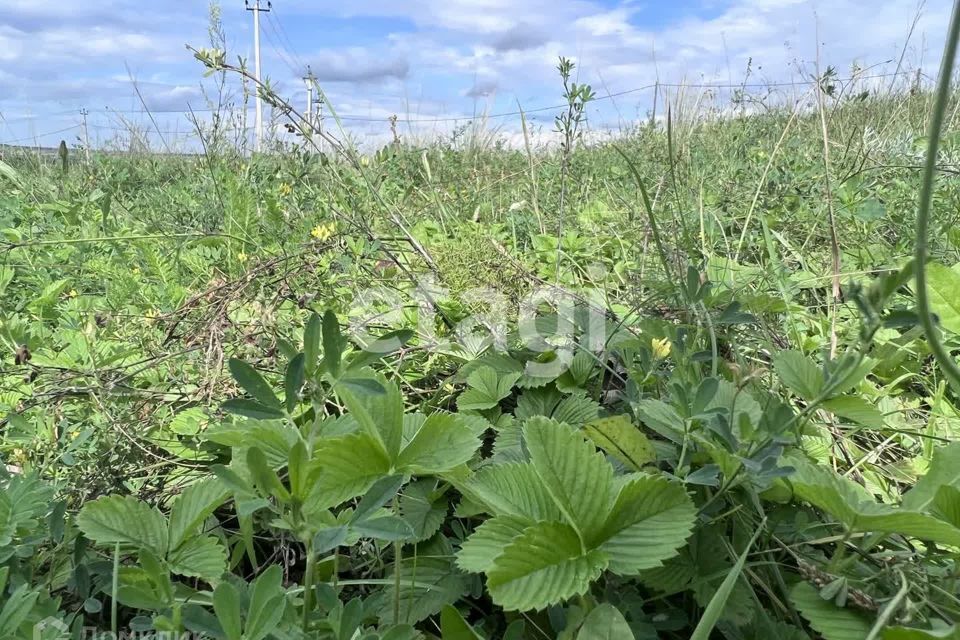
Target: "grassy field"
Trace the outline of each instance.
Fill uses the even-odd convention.
[[[322,155],[300,147],[248,157],[217,144],[197,157],[52,155],[6,150],[0,166],[0,424],[6,473],[0,484],[0,638],[46,639],[135,630],[150,638],[521,639],[916,639],[960,637],[960,443],[960,389],[933,356],[960,350],[960,141],[955,100],[949,98],[931,199],[929,263],[918,271],[914,258],[935,95],[930,90],[849,94],[825,82],[795,108],[756,106],[717,117],[684,109],[601,143],[580,134],[586,93],[566,87],[570,108],[559,121],[563,146],[512,149],[486,134],[416,146],[402,141],[367,155],[343,144]],[[917,272],[925,278],[934,317],[918,303]]]

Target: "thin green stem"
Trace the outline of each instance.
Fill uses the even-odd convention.
[[[942,342],[931,308],[927,285],[926,263],[929,258],[928,236],[937,167],[936,167],[941,135],[950,98],[951,82],[960,33],[960,2],[955,2],[947,37],[928,136],[928,147],[923,174],[917,222],[915,255],[916,267],[916,294],[918,315],[932,353],[948,380],[960,391],[960,369]]]

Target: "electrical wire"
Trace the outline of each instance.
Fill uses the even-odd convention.
[[[612,93],[597,96],[591,103],[600,102],[657,88],[717,89],[745,89],[799,87],[811,86],[817,83],[816,79],[779,82],[735,83],[654,83]],[[501,112],[489,114],[406,118],[398,117],[397,121],[403,123],[429,123],[460,122],[506,118],[558,110],[567,107],[566,103],[533,108]],[[831,81],[839,83],[913,75],[911,71],[895,72],[834,79]],[[375,117],[356,114],[338,114],[339,119],[346,121],[367,122],[384,122],[389,120],[391,116]],[[179,114],[192,112],[211,112],[217,109],[209,108],[179,109],[148,109],[156,114]],[[143,109],[136,110],[113,109],[108,107],[103,109],[91,109],[90,112],[115,113],[144,113]]]
[[[21,142],[37,140],[37,139],[48,136],[62,133],[80,128],[82,125],[77,124],[66,128],[35,134],[26,137],[0,142],[0,145],[9,145]]]

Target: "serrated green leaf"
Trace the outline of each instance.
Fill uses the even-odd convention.
[[[696,517],[696,508],[681,484],[657,476],[641,476],[632,479],[623,484],[607,520],[602,529],[592,537],[592,542],[608,554],[610,570],[621,575],[634,575],[643,570],[659,566],[666,560],[676,555],[692,532]]]
[[[474,573],[486,573],[492,569],[495,560],[512,541],[523,533],[530,522],[525,519],[511,516],[497,516],[482,523],[463,543],[457,555],[457,565],[463,570]]]
[[[467,425],[457,415],[437,413],[427,417],[407,446],[401,451],[396,463],[397,468],[416,475],[437,474],[449,471],[471,459],[480,445],[479,439]]]
[[[610,603],[603,603],[592,610],[585,619],[577,635],[577,640],[635,640],[633,632],[620,611]]]
[[[530,463],[507,463],[483,468],[464,483],[465,491],[488,508],[492,514],[500,516],[512,516],[520,518],[530,523],[543,520],[557,521],[561,519],[562,514]]]
[[[832,603],[821,598],[818,590],[804,581],[794,586],[790,593],[790,599],[800,613],[825,640],[864,640],[870,632],[872,625],[865,617],[851,610],[837,607]]]
[[[378,442],[365,433],[358,433],[322,441],[317,448],[309,465],[308,482],[310,489],[306,502],[312,509],[322,509],[336,506],[351,498],[357,497],[369,490],[377,480],[390,472],[390,461]]]
[[[944,521],[927,514],[877,503],[863,488],[846,478],[842,478],[828,468],[814,465],[802,459],[789,459],[796,471],[791,480],[796,496],[829,513],[840,521],[850,532],[869,532],[905,535],[952,546],[960,546],[960,529]]]
[[[826,400],[823,404],[824,408],[833,413],[861,425],[880,430],[884,425],[884,416],[876,406],[859,397],[851,396],[842,396]]]
[[[824,385],[824,373],[815,363],[802,353],[795,351],[785,351],[776,355],[773,360],[774,368],[783,383],[792,391],[807,400],[813,400],[820,394]]]
[[[188,539],[169,555],[170,571],[183,576],[197,577],[209,582],[214,583],[218,581],[226,570],[227,552],[216,537],[210,536],[195,536]]]
[[[902,508],[918,511],[927,511],[933,503],[940,488],[945,486],[960,488],[960,442],[955,442],[935,449],[927,473],[917,481],[913,488],[908,491],[903,497]]]
[[[133,497],[115,495],[97,499],[84,505],[77,518],[77,524],[87,538],[101,544],[121,543],[149,549],[160,557],[165,556],[168,548],[168,535],[167,524],[160,511]]]
[[[607,566],[607,555],[598,549],[584,553],[577,531],[567,524],[554,522],[542,522],[527,527],[522,534],[514,539],[495,560],[493,568],[487,574],[487,587],[494,602],[508,611],[525,611],[543,608],[587,592],[592,581],[596,580]]]
[[[960,273],[956,267],[950,268],[938,263],[932,262],[927,265],[927,285],[931,308],[938,317],[940,326],[953,333],[960,333]]]
[[[207,517],[227,499],[228,492],[225,486],[218,479],[213,478],[200,481],[188,487],[177,497],[172,506],[170,514],[169,533],[169,549],[174,550],[188,538],[196,534],[200,526]]]
[[[231,358],[228,364],[230,372],[239,385],[253,398],[263,405],[273,409],[281,409],[282,405],[271,387],[257,370],[245,361],[235,358]]]
[[[649,428],[663,437],[678,444],[684,441],[685,421],[673,407],[659,400],[653,399],[645,399],[633,405],[635,412],[642,422]]]
[[[613,469],[596,448],[570,427],[542,417],[529,419],[524,426],[524,436],[531,458],[531,463],[537,475],[566,520],[585,540],[602,527],[613,504]]]
[[[628,415],[619,415],[606,418],[599,418],[584,425],[583,433],[595,443],[598,447],[633,471],[640,471],[642,467],[656,460],[656,453],[651,442],[632,422]]]
[[[392,462],[397,459],[402,445],[404,416],[402,395],[396,384],[392,382],[387,383],[370,378],[358,378],[354,381],[368,380],[381,388],[384,393],[371,393],[366,389],[358,391],[359,387],[354,386],[353,382],[341,381],[337,390],[353,417],[364,431],[380,442],[384,451]]]
[[[412,483],[406,487],[399,501],[400,514],[410,524],[414,531],[413,541],[418,542],[432,537],[440,528],[447,514],[449,507],[447,495],[436,491],[437,481],[430,479],[423,479]]]
[[[467,384],[471,387],[462,393],[457,402],[458,408],[462,411],[474,410],[473,411],[490,409],[498,405],[500,401],[509,396],[514,385],[521,375],[520,373],[509,373],[499,374],[493,368],[484,366],[472,372],[467,378]]]
[[[554,420],[574,426],[580,426],[599,417],[600,405],[595,401],[587,396],[587,391],[580,389],[573,391],[559,402],[550,417]]]

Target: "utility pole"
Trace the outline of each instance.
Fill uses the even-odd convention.
[[[255,121],[255,133],[256,139],[255,150],[259,153],[262,149],[263,126],[262,113],[262,102],[260,94],[261,70],[260,39],[260,11],[269,12],[272,7],[272,2],[268,0],[266,9],[262,8],[260,0],[255,0],[252,7],[249,0],[245,0],[246,10],[253,12],[254,47],[255,69],[255,79],[257,83],[255,99],[256,118]]]
[[[307,75],[303,77],[307,90],[307,102],[305,114],[307,122],[309,141],[312,143],[314,139],[315,120],[314,115],[314,76],[309,66],[307,68]]]
[[[85,158],[88,166],[90,165],[90,148],[87,118],[89,113],[86,108],[82,108],[80,111],[83,121],[84,145]]]

